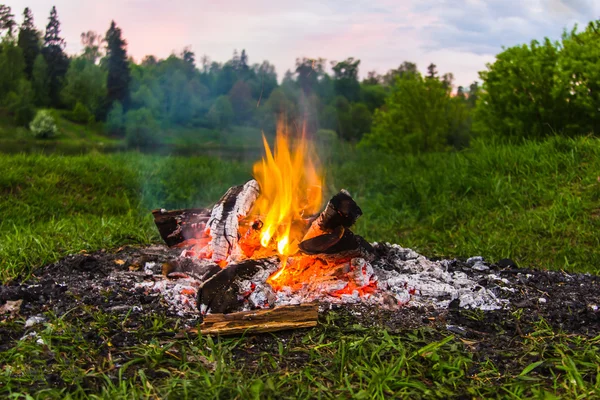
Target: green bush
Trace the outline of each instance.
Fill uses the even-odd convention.
[[[141,108],[141,109],[129,111],[126,115],[126,125],[125,123],[126,139],[127,145],[132,148],[152,148],[160,143],[159,132],[160,134],[160,129],[150,110],[146,108]]]
[[[452,97],[450,89],[448,85],[436,78],[425,78],[417,73],[397,77],[384,106],[375,112],[371,132],[365,135],[361,141],[360,145],[397,153],[440,151],[449,150],[453,145],[462,144],[465,140],[462,134],[467,134],[469,115],[465,102]]]
[[[77,123],[86,124],[95,122],[95,118],[93,114],[89,111],[87,107],[80,102],[77,102],[73,110],[68,112],[64,113],[65,118],[73,122]]]
[[[600,133],[600,95],[597,89],[600,78],[600,20],[589,24],[585,30],[579,31],[575,28],[569,32],[565,32],[560,42],[553,42],[546,38],[543,42],[533,41],[528,45],[517,46],[506,49],[496,56],[495,62],[487,66],[487,70],[480,73],[483,84],[483,90],[478,102],[474,119],[474,128],[481,136],[499,138],[505,141],[520,141],[525,138],[538,139],[557,134],[566,135],[587,135]]]
[[[36,138],[50,138],[54,136],[58,133],[58,129],[54,118],[48,110],[39,110],[36,115],[32,122],[30,123],[29,128]]]

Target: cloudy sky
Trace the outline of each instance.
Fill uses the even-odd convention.
[[[591,20],[600,18],[600,0],[302,0],[217,0],[0,0],[11,7],[20,23],[23,7],[32,8],[37,27],[45,26],[52,5],[56,5],[69,52],[74,54],[81,50],[79,38],[81,32],[92,30],[105,33],[112,18],[117,22],[129,44],[128,51],[138,61],[149,53],[163,58],[189,45],[198,57],[204,53],[213,60],[222,62],[229,59],[234,49],[246,49],[252,64],[266,59],[275,64],[280,78],[287,69],[293,68],[296,58],[304,56],[312,58],[322,57],[331,60],[340,60],[352,56],[361,60],[360,68],[362,77],[371,69],[382,73],[401,64],[404,60],[416,62],[422,72],[431,61],[436,64],[440,73],[454,72],[457,84],[468,85],[503,46],[510,46],[546,36],[557,40],[565,27],[571,28],[576,23],[583,25]]]

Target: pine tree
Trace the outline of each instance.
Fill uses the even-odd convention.
[[[14,19],[14,15],[11,12],[11,7],[1,4],[0,5],[0,37],[5,30],[8,37],[13,37],[15,26],[16,28],[16,23]]]
[[[64,39],[60,37],[60,24],[55,6],[53,6],[50,15],[49,20],[44,37],[44,45],[41,52],[47,64],[47,70],[49,81],[49,94],[51,106],[58,107],[60,104],[60,94],[62,87],[62,81],[68,69],[69,64],[69,60],[64,51],[66,44]]]
[[[111,109],[114,102],[118,101],[122,103],[125,110],[127,110],[129,95],[129,86],[131,79],[129,66],[127,58],[126,47],[127,43],[122,37],[121,29],[117,27],[113,20],[105,38],[106,44],[106,65],[108,73],[107,78],[107,109]]]
[[[29,8],[25,8],[23,15],[24,19],[22,24],[20,27],[18,37],[18,45],[22,50],[26,65],[25,68],[26,77],[31,80],[32,76],[33,66],[36,58],[40,52],[40,32],[38,32],[34,25],[33,16]]]
[[[431,63],[427,68],[428,73],[427,77],[432,79],[437,77],[438,72],[437,71],[437,67],[435,64]]]

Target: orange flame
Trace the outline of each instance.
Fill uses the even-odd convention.
[[[294,142],[294,149],[291,148],[292,143],[287,125],[280,119],[277,125],[277,132],[273,153],[264,136],[265,157],[254,165],[253,169],[254,175],[260,186],[260,194],[254,206],[252,214],[260,216],[263,224],[260,236],[260,242],[263,247],[269,247],[274,242],[277,252],[283,256],[291,255],[297,252],[299,243],[302,239],[307,224],[302,223],[302,219],[315,214],[319,211],[322,201],[322,189],[323,181],[315,165],[316,155],[303,130],[300,138]]]

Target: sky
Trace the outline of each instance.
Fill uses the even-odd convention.
[[[3,4],[10,5],[20,24],[23,8],[32,8],[37,28],[44,28],[52,5],[56,5],[68,53],[75,54],[81,50],[80,33],[90,30],[105,33],[112,19],[116,21],[128,43],[128,52],[137,62],[150,53],[162,59],[189,46],[199,59],[204,53],[214,61],[223,62],[230,59],[234,49],[246,49],[251,64],[267,60],[274,64],[280,80],[287,69],[294,69],[296,58],[305,57],[340,61],[349,57],[360,59],[360,74],[363,78],[372,69],[382,74],[406,61],[415,62],[423,73],[431,62],[436,64],[440,75],[451,71],[455,77],[455,84],[468,86],[502,48],[544,38],[559,39],[565,28],[571,29],[576,23],[583,27],[591,20],[600,19],[600,0],[291,0],[74,0],[0,0]]]

